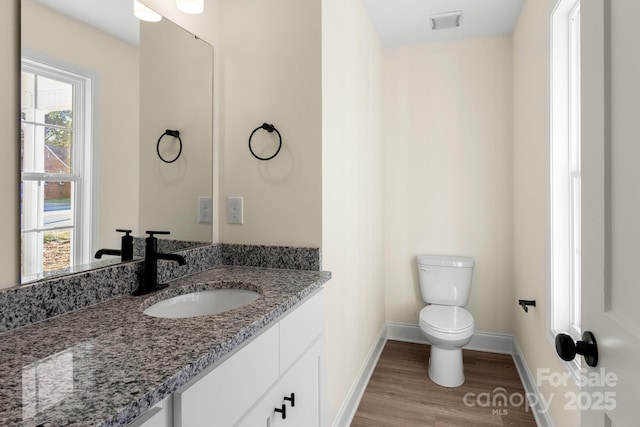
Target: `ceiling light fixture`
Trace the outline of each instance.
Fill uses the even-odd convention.
[[[138,1],[134,0],[133,2],[134,14],[137,18],[144,21],[153,22],[157,22],[161,20],[162,16]]]
[[[432,30],[440,30],[454,28],[461,26],[462,15],[462,11],[454,11],[445,13],[431,15]]]
[[[203,12],[204,8],[204,0],[176,0],[176,5],[178,9],[182,12],[190,14],[198,14]]]

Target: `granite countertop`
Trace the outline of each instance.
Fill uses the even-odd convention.
[[[168,288],[146,296],[124,296],[31,325],[0,334],[0,425],[57,427],[64,426],[122,426],[134,420],[165,397],[232,351],[239,345],[262,330],[293,306],[319,289],[331,277],[329,272],[224,266],[172,281]],[[183,319],[154,318],[143,314],[142,310],[154,300],[162,299],[159,294],[170,296],[203,288],[236,287],[258,290],[263,296],[246,306],[215,315]]]

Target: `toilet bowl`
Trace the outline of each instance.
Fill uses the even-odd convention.
[[[462,352],[462,347],[469,343],[473,335],[475,326],[473,317],[470,312],[463,308],[467,304],[470,290],[474,259],[467,257],[428,255],[419,255],[417,259],[422,299],[429,304],[420,311],[419,318],[419,328],[431,345],[428,373],[432,381],[444,387],[458,387],[464,383],[464,370]]]
[[[457,387],[463,384],[465,380],[462,353],[462,347],[469,343],[474,333],[474,320],[470,313],[463,308],[454,306],[429,305],[421,310],[419,317],[419,324],[421,331],[431,345],[429,361],[428,374],[432,381],[439,385],[446,387]]]

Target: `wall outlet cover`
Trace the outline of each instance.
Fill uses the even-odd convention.
[[[227,197],[226,209],[227,217],[227,224],[243,224],[243,197]]]
[[[198,199],[198,223],[213,223],[213,208],[212,197],[204,196],[200,196]]]

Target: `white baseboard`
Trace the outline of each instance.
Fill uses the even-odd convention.
[[[494,353],[509,354],[513,354],[513,336],[505,334],[479,332],[475,332],[469,344],[464,347],[464,349],[488,352]],[[424,344],[430,344],[420,330],[419,325],[391,322],[387,322],[387,338],[392,340]]]
[[[517,341],[514,336],[512,354],[513,360],[522,382],[526,395],[538,395],[538,390],[536,382],[527,365]],[[553,427],[553,424],[547,412],[542,410],[541,411],[540,402],[536,399],[536,400],[530,409],[532,411],[538,427]]]
[[[346,396],[344,401],[334,420],[333,427],[348,427],[351,423],[377,363],[386,342],[386,336],[387,326],[383,325],[361,368],[357,377]]]
[[[428,342],[420,330],[418,325],[392,322],[387,322],[387,339],[405,342],[424,344],[429,344]]]

